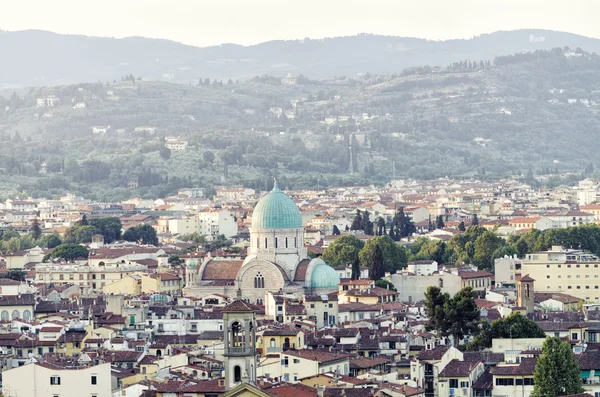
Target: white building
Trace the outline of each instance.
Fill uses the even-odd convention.
[[[70,397],[88,396],[93,397],[112,397],[110,362],[95,366],[62,368],[61,366],[47,363],[30,363],[20,367],[14,368],[3,372],[3,379],[2,394],[6,397],[47,397],[51,396]]]
[[[430,275],[438,272],[438,264],[436,261],[426,260],[420,260],[418,261],[409,262],[407,266],[407,270],[412,273],[416,275]]]
[[[237,223],[233,213],[224,209],[206,209],[198,212],[198,226],[199,233],[206,236],[210,239],[215,238],[220,235],[224,235],[227,239],[238,234]]]

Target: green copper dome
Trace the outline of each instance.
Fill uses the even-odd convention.
[[[295,229],[302,228],[302,220],[300,211],[293,200],[279,189],[276,182],[273,190],[263,197],[259,201],[254,209],[252,216],[252,229],[280,229],[293,228]]]
[[[331,267],[324,263],[317,263],[312,271],[311,278],[311,288],[333,289],[338,288],[338,284],[340,283],[340,278],[336,271]]]
[[[198,265],[198,261],[196,259],[192,258],[187,260],[187,266],[190,268],[196,268]]]

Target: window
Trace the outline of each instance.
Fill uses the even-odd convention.
[[[281,360],[281,365],[285,366],[283,367],[288,367],[289,365],[289,357],[285,356],[284,359]]]
[[[512,378],[497,378],[496,381],[496,386],[513,386],[514,384],[514,379]]]
[[[299,364],[300,362],[300,360],[298,359],[293,359],[293,363],[295,364]]]
[[[535,385],[534,380],[533,378],[525,378],[524,381],[524,385],[528,386],[532,386]]]
[[[97,377],[96,375],[92,375],[91,378],[91,383],[92,385],[96,385],[97,383]]]
[[[333,308],[333,304],[331,303],[329,303],[328,307],[331,308]]]
[[[264,244],[265,242],[264,247],[266,250],[268,247],[268,240],[265,236],[265,239]]]
[[[255,276],[254,283],[254,288],[265,288],[264,278],[262,274],[260,272]]]
[[[105,274],[101,274],[101,279],[105,279]]]
[[[458,379],[449,379],[449,388],[458,388]]]
[[[288,248],[288,239],[286,236],[285,241],[285,248]]]
[[[523,379],[519,378],[515,379],[515,384],[518,386],[522,386],[523,384]]]
[[[576,333],[572,333],[572,340],[577,340],[578,338],[578,334]]]
[[[275,248],[278,248],[278,239],[276,236],[275,241]]]
[[[50,384],[53,385],[60,385],[60,377],[58,376],[51,376],[50,379]]]
[[[548,278],[546,279],[550,279],[550,275],[545,276]]]
[[[461,381],[460,383],[460,387],[463,388],[468,388],[469,386],[469,382],[467,381]]]

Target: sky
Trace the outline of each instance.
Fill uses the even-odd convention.
[[[600,38],[600,25],[597,21],[600,11],[600,0],[295,0],[18,0],[0,0],[0,30],[13,31],[31,29],[46,30],[61,33],[111,37],[138,36],[167,39],[197,46],[206,46],[230,43],[249,45],[271,40],[333,37],[367,33],[425,38],[435,40],[471,37],[500,30],[507,30],[536,28],[562,31]]]

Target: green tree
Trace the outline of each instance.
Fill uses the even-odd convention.
[[[542,353],[537,361],[534,376],[534,389],[530,396],[535,397],[555,397],[569,395],[579,394],[584,392],[581,376],[576,358],[569,343],[561,341],[559,337],[547,338],[544,343]]]
[[[61,239],[57,233],[54,233],[54,234],[43,236],[40,241],[40,245],[45,248],[52,249],[56,247],[62,243]]]
[[[441,215],[439,215],[436,220],[436,227],[437,229],[441,229],[445,227],[444,221],[443,220],[443,216]]]
[[[336,226],[338,225],[333,225],[332,231],[332,235],[340,235],[341,232],[340,231],[338,227]]]
[[[147,224],[141,224],[127,230],[123,235],[123,239],[127,241],[136,242],[143,244],[154,245],[154,246],[158,245],[158,238],[155,229],[151,225]]]
[[[450,300],[450,297],[448,293],[443,293],[439,287],[435,286],[429,286],[425,293],[425,299],[423,303],[428,313],[428,322],[426,326],[427,330],[436,330],[442,335],[446,335],[449,325],[447,322],[446,314],[444,310]]]
[[[71,260],[77,258],[88,258],[88,250],[84,246],[77,244],[70,244],[62,244],[54,248],[48,256],[51,259],[60,259]]]
[[[350,230],[362,230],[363,224],[364,224],[363,221],[361,213],[361,211],[357,209],[356,214],[350,227]]]
[[[468,286],[461,290],[450,299],[445,309],[447,320],[450,326],[447,331],[449,335],[452,335],[456,344],[460,344],[460,340],[466,335],[476,332],[479,328],[480,311],[476,304],[472,287]]]
[[[397,291],[394,285],[390,282],[384,279],[380,279],[380,280],[375,281],[375,286],[383,288],[388,289],[392,291]]]
[[[384,218],[380,216],[377,220],[377,234],[378,236],[382,236],[387,234],[385,219]]]
[[[27,273],[25,270],[16,268],[15,269],[11,269],[6,273],[0,276],[0,278],[6,278],[11,279],[17,281],[25,282],[26,280]]]
[[[384,272],[394,272],[398,269],[405,267],[407,263],[407,257],[405,249],[397,244],[396,244],[388,235],[374,237],[368,240],[360,251],[358,256],[363,267],[371,267],[375,256],[375,252],[378,247],[381,252],[383,261]]]
[[[207,151],[203,153],[203,160],[208,163],[213,164],[215,157],[214,152],[210,151]]]
[[[200,234],[196,232],[193,232],[193,233],[185,235],[181,235],[178,239],[182,241],[191,242],[197,244],[205,244],[206,240],[205,236]]]
[[[475,302],[473,289],[469,286],[462,289],[455,295],[451,297],[446,293],[442,293],[440,288],[435,286],[430,286],[426,291],[424,304],[428,311],[429,320],[427,325],[427,329],[433,329],[438,331],[441,336],[452,336],[455,344],[459,344],[464,336],[478,330],[480,313]]]
[[[32,222],[30,229],[30,234],[33,239],[37,240],[41,237],[42,233],[42,232],[39,221],[36,217]]]
[[[181,266],[183,262],[177,255],[170,255],[168,259],[168,263],[172,265],[170,266]]]
[[[464,232],[465,230],[465,225],[464,221],[461,221],[459,224],[458,229],[459,231]]]
[[[361,270],[360,261],[357,255],[354,259],[354,261],[352,263],[352,267],[351,280],[356,280],[360,279]]]
[[[90,221],[90,225],[95,227],[97,229],[98,233],[103,235],[105,243],[110,243],[121,238],[122,230],[122,224],[119,218],[115,217],[104,217],[102,218],[95,218]]]
[[[360,251],[364,247],[364,243],[353,235],[346,235],[337,239],[326,248],[322,256],[323,260],[332,267],[339,266],[346,266],[353,263],[358,256]]]
[[[475,214],[473,215],[472,226],[476,226],[479,225],[479,222],[477,214]]]
[[[76,243],[87,243],[91,242],[92,238],[95,234],[98,234],[98,230],[94,226],[88,225],[87,226],[83,226],[76,228],[75,233],[75,237]]]
[[[88,215],[84,214],[81,219],[80,221],[76,222],[76,225],[79,226],[87,226],[88,224],[87,216]]]
[[[171,156],[171,150],[165,146],[162,146],[159,151],[159,153],[160,157],[166,160],[168,160]]]
[[[369,268],[369,278],[372,280],[379,280],[385,276],[385,268],[383,254],[381,248],[376,244],[373,255],[370,259],[371,264]]]
[[[473,258],[477,264],[482,266],[484,268],[489,270],[493,269],[493,260],[495,251],[505,244],[504,240],[491,231],[486,231],[476,238],[474,245],[474,254]]]
[[[537,323],[517,312],[514,312],[504,318],[493,321],[489,327],[482,324],[480,332],[468,346],[468,350],[479,350],[492,347],[492,340],[496,338],[545,338],[546,334]]]

